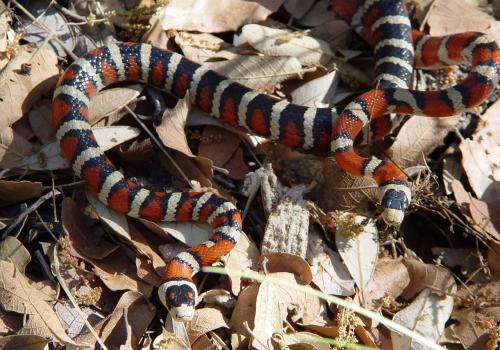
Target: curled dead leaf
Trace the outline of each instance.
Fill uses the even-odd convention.
[[[400,296],[403,291],[408,285],[410,282],[408,271],[403,263],[399,260],[385,258],[378,261],[373,275],[369,282],[361,292],[361,296],[363,304],[371,309],[375,309],[381,306],[382,298],[389,296],[395,299]]]
[[[260,258],[259,264],[264,264],[265,268],[268,273],[283,272],[288,272],[293,274],[297,277],[301,284],[308,285],[312,280],[312,274],[311,269],[308,263],[302,258],[298,256],[289,253],[279,252],[273,252],[271,253],[263,254]]]
[[[456,291],[457,287],[453,277],[447,269],[437,266],[423,263],[415,259],[406,258],[402,261],[408,270],[410,278],[410,282],[403,292],[401,296],[407,300],[410,300],[417,294],[425,288],[430,287],[434,293],[452,294]]]
[[[200,337],[205,334],[216,329],[221,328],[229,328],[228,321],[221,311],[215,308],[210,307],[206,307],[201,309],[196,309],[194,316],[187,329],[188,334],[190,342],[193,343]]]
[[[113,348],[118,349],[122,347],[125,349],[142,350],[141,341],[147,328],[155,315],[156,308],[147,301],[141,293],[131,291],[127,291],[121,296],[112,313],[98,323],[94,327],[100,338],[109,349]],[[89,332],[75,338],[84,341],[95,344],[95,340]]]
[[[0,180],[0,206],[10,205],[11,204],[25,201],[25,200],[38,197],[42,194],[43,188],[42,183],[38,182],[22,181],[12,181]]]
[[[462,183],[457,180],[454,180],[451,185],[455,198],[459,205],[459,208],[464,215],[470,218],[471,224],[480,232],[489,239],[492,239],[500,243],[500,216],[497,214],[500,213],[500,206],[493,203],[487,203],[476,198],[466,191]]]

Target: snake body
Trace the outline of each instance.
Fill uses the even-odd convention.
[[[126,179],[111,163],[100,148],[87,121],[89,101],[96,92],[113,83],[124,81],[144,82],[182,98],[189,91],[193,103],[206,112],[237,129],[267,137],[291,148],[322,154],[330,150],[338,166],[353,175],[372,175],[381,188],[381,199],[386,222],[396,225],[400,223],[411,198],[410,185],[405,175],[392,163],[373,158],[365,159],[356,154],[353,148],[354,140],[364,125],[371,122],[376,134],[382,135],[388,128],[387,113],[415,114],[433,117],[454,115],[481,103],[499,83],[500,51],[495,41],[481,33],[462,33],[439,38],[412,31],[401,0],[369,0],[364,1],[332,1],[333,9],[373,45],[377,63],[377,87],[353,100],[345,109],[304,107],[254,91],[184,58],[179,54],[139,43],[113,44],[96,49],[76,61],[66,70],[55,91],[52,109],[53,123],[63,153],[70,163],[75,174],[84,179],[89,190],[104,203],[117,212],[154,221],[201,221],[210,224],[214,230],[210,240],[179,254],[168,263],[159,292],[160,299],[175,319],[188,320],[193,316],[197,290],[191,279],[201,266],[210,265],[233,248],[242,229],[240,213],[232,203],[213,193],[187,192],[155,192]],[[434,68],[456,64],[468,64],[472,66],[470,73],[462,83],[442,91],[415,91],[407,89],[414,67]]]

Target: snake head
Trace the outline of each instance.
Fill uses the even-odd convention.
[[[380,186],[381,194],[381,204],[384,209],[383,216],[385,222],[390,225],[396,226],[400,225],[404,217],[405,212],[409,205],[411,200],[411,192],[410,185],[407,181],[399,180],[390,180]]]
[[[178,321],[185,322],[190,321],[194,315],[196,300],[198,295],[196,287],[192,281],[184,279],[179,280],[171,280],[164,283],[159,287],[158,291],[159,299],[174,319]]]

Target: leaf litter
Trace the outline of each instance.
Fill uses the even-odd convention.
[[[269,282],[251,282],[233,271],[254,270],[297,287],[306,285],[374,311],[442,345],[453,344],[465,349],[493,349],[498,345],[500,249],[498,187],[499,180],[498,93],[480,108],[452,118],[409,118],[386,139],[373,145],[369,151],[391,159],[415,177],[415,200],[403,225],[397,230],[386,227],[378,218],[376,190],[372,179],[352,177],[341,172],[328,159],[286,150],[223,124],[190,105],[190,96],[177,102],[165,94],[147,92],[142,85],[122,85],[101,91],[91,102],[90,117],[98,143],[133,181],[161,190],[193,189],[216,192],[236,203],[244,215],[244,233],[231,253],[220,261],[228,270],[226,278],[202,273],[194,278],[201,291],[194,320],[184,326],[171,321],[154,294],[167,261],[179,252],[210,237],[210,227],[199,223],[150,223],[114,213],[85,191],[82,182],[73,176],[55,141],[50,119],[50,97],[60,72],[78,55],[115,38],[154,41],[251,88],[307,106],[322,107],[345,103],[367,88],[372,73],[371,52],[329,8],[329,1],[244,0],[206,1],[145,1],[125,7],[111,0],[103,0],[99,6],[37,6],[27,9],[14,0],[10,9],[4,6],[0,18],[1,107],[0,130],[0,347],[41,349],[49,342],[75,347],[138,349],[194,349],[253,348],[328,349],[332,347],[313,335],[384,349],[424,349],[418,342],[352,311],[303,292]],[[427,26],[435,36],[470,30],[489,32],[498,39],[500,25],[485,2],[457,0],[433,3],[414,0],[415,26]],[[462,68],[417,73],[418,88],[444,88],[463,76]],[[153,134],[147,134],[130,113],[131,110]],[[463,12],[469,13],[470,21],[463,21]],[[175,106],[159,112],[158,106]]]

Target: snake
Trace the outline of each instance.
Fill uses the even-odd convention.
[[[181,222],[190,221],[207,222],[213,229],[209,240],[180,253],[167,263],[158,292],[159,299],[175,320],[188,321],[193,317],[198,293],[192,278],[202,267],[210,265],[231,251],[237,242],[242,231],[242,217],[234,204],[216,193],[188,191],[166,192],[152,190],[127,178],[115,168],[99,146],[88,121],[90,99],[100,90],[114,83],[126,81],[145,83],[181,98],[188,93],[193,104],[224,123],[237,129],[266,137],[293,149],[327,155],[344,171],[356,176],[371,175],[379,186],[384,220],[391,225],[400,225],[411,199],[411,185],[405,174],[393,162],[359,156],[354,149],[354,140],[364,126],[370,124],[374,134],[383,135],[390,127],[387,115],[394,113],[438,117],[455,115],[482,103],[499,83],[500,51],[495,41],[485,33],[471,32],[435,37],[412,29],[403,0],[332,0],[332,7],[338,16],[346,20],[373,48],[376,61],[376,86],[352,100],[344,109],[305,107],[248,88],[173,52],[142,43],[123,42],[110,44],[93,50],[73,62],[61,76],[55,90],[52,105],[52,123],[63,154],[76,175],[85,181],[87,189],[101,201],[116,212],[153,221]],[[419,91],[408,89],[414,68],[436,69],[446,65],[470,65],[470,71],[463,81],[447,89],[436,91]]]

